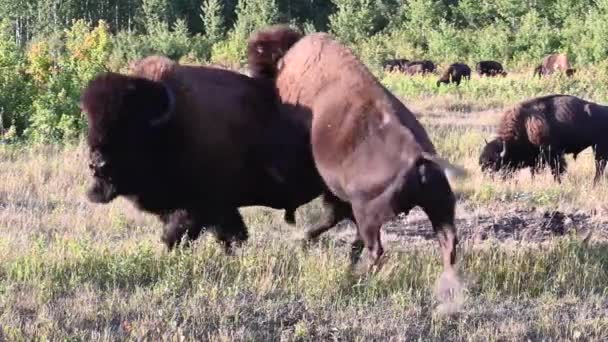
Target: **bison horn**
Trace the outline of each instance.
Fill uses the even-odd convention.
[[[483,138],[486,145],[488,144],[488,142],[486,138],[485,137]]]
[[[167,98],[167,106],[164,112],[159,116],[150,120],[150,125],[154,127],[161,125],[168,122],[171,118],[173,114],[175,107],[175,96],[173,91],[168,85],[163,82],[162,84]]]
[[[505,140],[503,140],[503,148],[500,154],[501,159],[506,157],[507,149],[507,145]]]

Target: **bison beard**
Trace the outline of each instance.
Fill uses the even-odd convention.
[[[90,166],[94,182],[87,195],[92,202],[107,203],[118,196],[124,196],[140,209],[157,215],[165,224],[163,240],[171,250],[186,234],[189,239],[197,238],[204,226],[216,226],[216,237],[229,249],[232,243],[247,240],[247,230],[237,208],[242,206],[261,205],[286,210],[286,217],[293,217],[293,210],[317,196],[320,182],[316,173],[309,170],[315,166],[311,159],[293,157],[287,160],[295,165],[276,166],[280,156],[286,149],[295,154],[307,149],[307,133],[277,113],[276,97],[271,84],[229,71],[202,67],[182,66],[162,57],[150,57],[133,64],[131,76],[105,72],[91,81],[82,94],[82,107],[88,118],[87,142],[90,150]],[[300,181],[294,184],[280,183],[283,177]],[[283,175],[285,168],[296,175]]]
[[[562,174],[566,171],[566,162],[563,154],[572,153],[575,159],[580,152],[590,146],[594,149],[596,164],[596,171],[593,183],[597,184],[603,173],[608,159],[608,141],[605,137],[605,133],[608,128],[608,108],[573,96],[563,95],[551,95],[531,99],[518,104],[504,113],[500,123],[497,137],[485,145],[480,155],[479,163],[483,172],[501,172],[508,173],[521,168],[530,167],[533,175],[544,165],[549,165],[556,181],[560,182]]]
[[[381,85],[351,51],[326,34],[316,33],[305,36],[290,48],[283,58],[275,80],[277,91],[285,110],[298,112],[302,118],[310,123],[312,147],[315,163],[327,187],[326,200],[345,209],[341,213],[354,218],[358,227],[357,239],[353,243],[352,264],[357,263],[364,246],[374,259],[372,265],[379,265],[383,252],[380,237],[380,226],[399,212],[407,212],[416,205],[421,206],[429,217],[438,236],[443,255],[444,269],[450,270],[454,268],[457,239],[454,224],[455,199],[443,169],[454,169],[449,163],[434,155],[434,148],[424,129],[409,110]],[[250,52],[264,51],[264,55],[272,54],[265,50],[277,45],[272,39],[272,35],[265,35],[258,32],[249,40]],[[268,59],[249,55],[249,62],[266,63]]]

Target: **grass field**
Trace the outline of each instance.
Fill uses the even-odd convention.
[[[575,161],[568,157],[569,167],[563,184],[555,184],[548,172],[532,181],[527,170],[508,181],[493,180],[482,176],[476,163],[484,138],[490,138],[501,108],[532,96],[557,92],[574,94],[600,102],[608,101],[607,83],[593,83],[591,75],[582,74],[573,80],[557,78],[540,81],[521,73],[502,79],[477,79],[459,88],[434,89],[435,78],[388,75],[382,80],[417,112],[441,154],[471,171],[470,177],[453,185],[459,196],[456,221],[460,237],[459,258],[464,289],[456,304],[457,314],[444,315],[433,289],[441,270],[438,247],[427,219],[418,209],[386,225],[382,235],[389,258],[381,272],[358,278],[346,272],[349,246],[354,234],[351,224],[345,223],[305,250],[298,241],[299,234],[320,215],[316,201],[298,211],[298,228],[282,223],[282,212],[263,208],[243,208],[252,235],[248,243],[228,258],[210,237],[201,238],[192,248],[167,254],[159,240],[160,225],[153,217],[142,214],[121,198],[106,206],[89,204],[83,196],[88,183],[84,146],[20,147],[0,144],[0,341],[60,340],[81,341],[129,340],[290,341],[430,341],[608,340],[608,183],[604,180],[595,190],[591,187],[594,166],[591,151],[586,151]]]

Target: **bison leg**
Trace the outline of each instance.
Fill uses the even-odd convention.
[[[355,265],[359,262],[360,258],[365,246],[364,242],[361,237],[359,233],[359,230],[357,229],[356,237],[354,241],[352,242],[351,247],[350,260],[351,258],[351,265]]]
[[[561,183],[561,176],[565,173],[567,164],[566,163],[563,153],[559,152],[556,152],[549,147],[548,149],[544,150],[546,160],[547,160],[550,166],[552,174],[555,180],[559,183]]]
[[[323,217],[320,222],[314,227],[305,232],[307,242],[317,239],[322,234],[333,228],[336,224],[345,219],[349,219],[353,220],[353,213],[350,204],[343,201],[338,198],[327,190],[323,195],[322,199],[323,201]]]
[[[385,198],[388,192],[371,201],[358,201],[358,204],[353,203],[353,212],[358,230],[357,239],[352,243],[353,250],[351,256],[351,261],[357,262],[361,253],[357,251],[362,243],[357,240],[361,240],[363,245],[367,250],[371,259],[370,270],[375,266],[381,267],[381,261],[384,251],[381,241],[381,236],[380,231],[382,224],[390,218],[394,216],[394,212],[389,202]]]
[[[418,193],[418,204],[425,212],[430,220],[437,237],[442,253],[442,257],[444,270],[453,270],[456,260],[456,246],[458,242],[456,231],[454,224],[455,210],[455,204],[456,200],[448,181],[443,172],[436,166],[427,164],[419,169],[422,189]]]
[[[204,223],[196,219],[196,217],[186,210],[177,210],[160,216],[160,220],[165,224],[162,238],[161,238],[169,250],[171,250],[180,243],[183,237],[187,232],[189,240],[195,240],[199,236]]]
[[[604,172],[608,159],[608,148],[601,146],[596,146],[595,151],[595,157],[596,171],[593,183],[595,185],[598,183]]]
[[[237,247],[239,246],[248,239],[248,233],[247,228],[239,211],[235,207],[235,209],[228,211],[224,214],[221,217],[215,225],[215,232],[217,240],[223,245],[227,254],[232,254],[233,247]]]

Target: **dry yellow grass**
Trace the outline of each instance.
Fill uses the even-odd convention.
[[[198,340],[221,341],[248,340],[314,341],[323,340],[364,341],[458,340],[467,341],[572,340],[608,340],[608,257],[605,226],[608,189],[605,182],[592,189],[593,161],[588,151],[570,164],[563,184],[554,183],[548,172],[533,180],[525,170],[509,181],[492,180],[480,174],[476,160],[484,138],[490,136],[501,107],[509,101],[481,105],[448,92],[434,97],[405,100],[415,107],[441,153],[471,171],[471,177],[454,185],[460,196],[457,211],[460,236],[460,267],[466,288],[457,315],[442,315],[433,289],[441,268],[436,243],[425,216],[418,210],[387,225],[382,233],[390,259],[380,273],[356,279],[346,271],[349,243],[353,237],[352,226],[343,225],[323,238],[319,244],[305,249],[293,238],[318,217],[318,202],[298,210],[298,228],[284,225],[281,212],[263,208],[243,208],[252,235],[250,241],[232,257],[225,256],[212,239],[203,238],[190,249],[167,254],[159,240],[160,224],[152,217],[138,212],[122,198],[107,206],[88,204],[84,195],[88,179],[83,145],[63,147],[17,147],[0,144],[0,340],[21,341],[38,340]],[[554,220],[556,210],[566,214],[566,219]],[[579,241],[592,231],[590,242]]]

